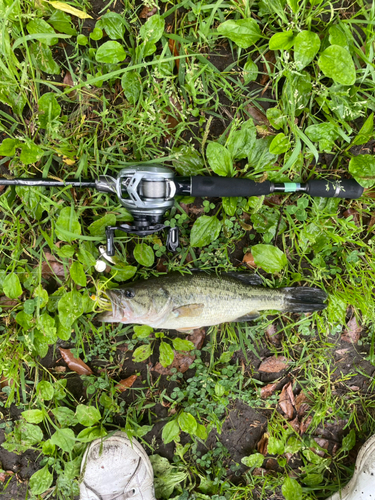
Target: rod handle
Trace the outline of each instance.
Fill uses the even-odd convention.
[[[363,193],[364,189],[358,182],[353,179],[325,180],[323,179],[318,179],[314,180],[310,180],[306,185],[307,191],[309,195],[314,197],[335,198],[339,198],[356,199],[360,198]]]

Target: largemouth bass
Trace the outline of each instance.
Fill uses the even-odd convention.
[[[112,310],[101,314],[98,319],[105,322],[114,322],[144,324],[156,328],[184,331],[202,327],[216,325],[226,322],[253,320],[260,315],[259,311],[274,310],[296,312],[309,312],[325,309],[326,293],[320,289],[303,287],[271,289],[253,285],[261,280],[258,276],[235,273],[229,273],[219,276],[198,272],[191,275],[180,275],[175,273],[160,277],[131,283],[124,288],[105,291],[112,305]]]

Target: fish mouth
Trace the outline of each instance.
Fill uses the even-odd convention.
[[[133,313],[133,311],[128,301],[127,300],[123,300],[122,295],[118,293],[118,290],[106,290],[105,295],[109,300],[112,306],[112,316],[122,322],[126,322],[130,320]]]

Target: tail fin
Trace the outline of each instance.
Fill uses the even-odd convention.
[[[295,288],[284,288],[285,296],[285,300],[284,311],[295,312],[310,312],[322,310],[328,306],[323,302],[327,300],[327,294],[322,290],[316,288],[302,287],[297,287]]]

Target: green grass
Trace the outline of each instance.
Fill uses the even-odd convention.
[[[126,2],[124,10],[112,1],[92,10],[91,2],[70,2],[72,6],[93,16],[89,22],[44,2],[0,0],[0,166],[4,176],[41,176],[57,178],[93,178],[138,162],[169,165],[179,175],[219,175],[280,182],[352,176],[368,189],[360,200],[326,199],[290,194],[271,200],[261,197],[206,200],[195,206],[192,198],[178,198],[166,219],[180,230],[180,246],[175,254],[168,252],[162,232],[141,239],[122,233],[116,236],[116,264],[103,276],[93,269],[106,226],[132,219],[115,197],[89,189],[55,188],[10,188],[0,194],[0,317],[1,427],[7,431],[6,449],[16,451],[36,450],[42,467],[31,479],[31,499],[47,492],[50,498],[68,498],[77,493],[80,459],[88,441],[119,428],[138,438],[158,461],[158,448],[142,439],[158,420],[164,421],[163,442],[174,442],[175,455],[167,475],[157,479],[157,498],[238,499],[259,498],[324,499],[350,479],[354,466],[348,452],[374,432],[373,384],[366,369],[354,363],[344,374],[334,361],[333,355],[348,320],[354,315],[364,331],[356,347],[361,358],[374,366],[374,244],[373,231],[375,163],[372,154],[375,75],[373,60],[375,7],[371,2],[285,0],[233,2],[203,0],[199,2]],[[236,271],[245,253],[251,251],[268,287],[306,284],[324,289],[330,294],[327,311],[310,315],[264,315],[254,323],[225,325],[209,328],[205,348],[193,351],[195,376],[184,377],[178,372],[168,376],[175,389],[144,364],[152,350],[171,361],[173,338],[168,334],[95,323],[96,305],[88,295],[129,280],[161,275],[159,259],[169,271],[188,272],[193,268],[214,271]],[[225,416],[238,400],[263,413],[268,418],[268,452],[278,460],[278,473],[254,475],[254,467],[264,468],[263,459],[254,448],[242,477],[222,443],[203,454],[198,446],[212,429],[221,430]],[[265,346],[269,355],[283,355],[289,360],[288,373],[295,393],[302,391],[309,400],[310,428],[302,435],[297,434],[278,407],[280,390],[264,400],[260,398],[261,383],[254,366]],[[83,404],[68,386],[66,374],[44,366],[40,361],[49,353],[59,360],[59,347],[68,347],[95,371],[81,376],[85,390]],[[324,453],[314,441],[314,432],[341,420],[345,426],[336,450]],[[144,373],[141,384],[121,396],[116,386],[121,377],[123,361],[134,350],[135,374]],[[359,373],[368,379],[368,389],[353,389],[351,379]],[[281,342],[274,345],[264,333],[273,323]],[[147,21],[139,16],[144,7],[159,9]],[[9,417],[11,404],[26,412],[16,420]],[[184,446],[180,442],[181,429],[189,431],[191,442]],[[285,453],[292,453],[303,465],[292,468]],[[159,417],[155,404],[167,408],[165,416]]]

